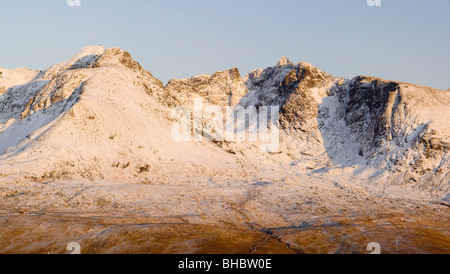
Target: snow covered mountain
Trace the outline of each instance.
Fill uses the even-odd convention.
[[[230,169],[241,170],[237,162],[252,161],[248,157],[267,157],[251,153],[251,146],[243,144],[228,144],[222,150],[209,143],[177,143],[170,138],[171,125],[175,122],[170,115],[171,107],[191,104],[194,97],[201,97],[207,104],[221,106],[280,106],[281,148],[268,162],[272,161],[309,170],[314,173],[332,173],[344,168],[354,176],[366,182],[368,188],[383,193],[387,188],[406,187],[445,197],[449,192],[449,152],[450,134],[448,121],[450,100],[450,92],[416,85],[362,76],[349,80],[334,77],[305,62],[295,65],[284,57],[273,67],[255,70],[243,77],[236,68],[210,75],[195,76],[189,79],[171,80],[166,87],[138,64],[127,52],[116,48],[87,47],[64,63],[58,64],[38,73],[30,70],[1,70],[0,86],[8,88],[0,98],[0,162],[2,176],[22,176],[39,180],[80,178],[118,180],[149,180],[169,178],[180,172],[180,164],[187,175],[210,176]],[[233,157],[235,151],[240,151],[241,156]]]
[[[368,242],[377,240],[386,252],[432,252],[447,253],[450,249],[448,229],[448,207],[450,200],[450,131],[449,122],[450,92],[417,85],[364,76],[347,79],[333,76],[305,62],[293,63],[284,57],[273,67],[255,70],[244,76],[235,68],[211,74],[172,80],[165,86],[124,50],[95,46],[85,48],[68,60],[42,71],[0,69],[0,211],[5,218],[0,218],[0,252],[63,252],[68,239],[77,239],[86,252],[191,252],[232,252],[341,253],[364,252]],[[193,107],[195,99],[201,99],[204,107],[260,109],[265,106],[279,106],[279,146],[277,151],[263,152],[257,144],[245,141],[178,141],[173,138],[173,126],[179,121],[172,113],[177,106]],[[153,244],[136,242],[136,238],[153,239]]]

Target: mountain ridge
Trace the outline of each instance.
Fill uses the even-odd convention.
[[[126,52],[117,48],[107,49],[101,46],[85,48],[65,62],[58,64],[25,79],[24,85],[10,87],[0,98],[0,164],[4,177],[20,175],[40,181],[75,178],[113,180],[167,181],[182,168],[185,176],[211,176],[218,173],[228,178],[257,176],[259,167],[254,166],[252,158],[263,159],[261,166],[279,165],[308,171],[312,174],[332,174],[342,169],[349,169],[343,176],[349,180],[364,181],[363,185],[375,193],[384,194],[411,191],[446,197],[449,192],[449,137],[447,117],[450,94],[426,87],[367,76],[358,76],[352,79],[335,77],[305,62],[295,65],[284,56],[275,66],[253,71],[243,77],[237,68],[186,79],[173,79],[165,86]],[[253,107],[268,106],[280,106],[280,150],[269,157],[253,150],[253,145],[246,143],[196,143],[178,143],[170,139],[170,130],[174,121],[170,109],[180,105],[190,105],[199,95],[208,105]],[[27,159],[35,159],[34,164]]]

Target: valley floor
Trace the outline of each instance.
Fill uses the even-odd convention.
[[[377,196],[352,183],[337,182],[326,178],[316,178],[309,176],[282,176],[277,175],[254,180],[231,181],[223,178],[196,179],[191,178],[180,184],[159,184],[148,182],[122,184],[105,182],[60,181],[44,183],[11,181],[1,183],[0,212],[0,253],[65,253],[68,243],[75,242],[81,245],[81,253],[122,253],[193,254],[202,253],[223,254],[346,253],[370,253],[366,248],[370,242],[380,243],[382,253],[450,253],[450,225],[448,205],[424,200],[412,200]]]

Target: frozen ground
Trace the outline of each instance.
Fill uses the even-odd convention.
[[[2,184],[0,248],[1,253],[64,253],[68,242],[78,242],[85,253],[367,253],[366,247],[369,242],[379,242],[383,253],[448,253],[450,249],[449,240],[450,235],[447,205],[421,201],[379,197],[351,184],[322,177],[314,177],[287,170],[282,174],[272,174],[257,181],[232,181],[215,178],[202,182],[193,178],[173,184],[118,183],[66,181],[39,184],[31,183],[24,185],[20,183]]]

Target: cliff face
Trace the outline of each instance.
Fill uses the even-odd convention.
[[[360,170],[371,170],[375,182],[378,175],[383,189],[388,185],[407,185],[424,189],[428,191],[449,191],[449,132],[445,116],[450,115],[448,106],[450,99],[448,92],[406,83],[385,80],[373,77],[359,76],[353,79],[338,84],[330,89],[330,95],[320,107],[319,121],[322,125],[321,131],[328,154],[335,164],[344,165],[358,165]]]
[[[117,48],[113,48],[108,50],[95,61],[93,68],[115,69],[119,73],[123,69],[135,74],[136,78],[133,84],[144,89],[147,94],[152,96],[158,100],[162,104],[166,106],[175,106],[178,102],[176,98],[170,96],[166,91],[162,82],[154,77],[150,72],[142,68],[140,64],[135,60],[131,56],[128,52]]]

